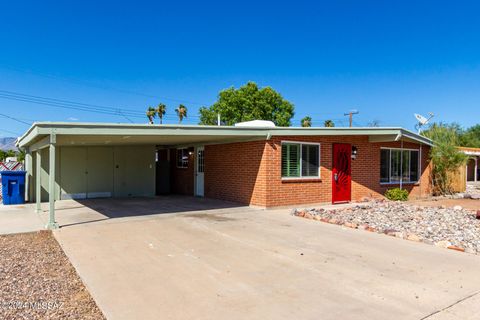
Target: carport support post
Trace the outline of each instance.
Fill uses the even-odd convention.
[[[31,178],[33,170],[32,163],[32,155],[29,149],[25,147],[24,152],[25,150],[25,168],[26,172],[25,183],[25,197],[27,201],[31,202],[32,200],[32,195],[30,191],[31,187]]]
[[[46,227],[49,229],[58,229],[58,224],[55,220],[55,158],[56,152],[55,148],[56,138],[55,134],[51,134],[50,138],[49,153],[49,219],[48,223]]]
[[[36,169],[35,188],[36,196],[35,194],[36,204],[36,211],[37,213],[41,213],[41,166],[41,150],[39,149],[37,150],[36,151]]]

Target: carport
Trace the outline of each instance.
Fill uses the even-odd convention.
[[[52,229],[59,228],[55,216],[55,201],[69,199],[144,197],[153,197],[156,193],[157,150],[184,149],[195,163],[191,178],[195,180],[201,174],[203,157],[196,157],[197,153],[203,156],[203,146],[209,144],[262,140],[267,138],[268,132],[260,129],[238,128],[234,131],[225,127],[209,126],[146,125],[130,124],[61,123],[41,122],[33,125],[17,142],[18,147],[26,151],[25,161],[27,173],[26,186],[26,197],[29,202],[36,202],[36,212],[42,212],[42,200],[49,203],[49,216],[47,228]],[[202,195],[199,189],[194,195]],[[197,190],[197,183],[193,184]]]
[[[36,202],[37,213],[41,211],[41,202],[49,202],[49,217],[48,228],[58,228],[55,218],[55,200],[71,199],[151,197],[162,194],[177,194],[212,198],[261,207],[270,207],[338,201],[357,201],[366,196],[382,197],[386,188],[396,181],[381,166],[383,150],[400,149],[417,155],[410,165],[418,183],[410,183],[409,192],[421,196],[429,192],[429,161],[427,155],[431,141],[402,128],[319,128],[279,127],[263,122],[253,121],[230,126],[162,125],[44,122],[36,123],[17,141],[17,145],[26,152],[26,197],[28,202]],[[343,167],[332,161],[340,149],[342,158],[356,160],[343,162]],[[342,176],[351,178],[333,180],[338,169]],[[343,198],[334,197],[333,190],[341,190]],[[388,185],[380,178],[384,174],[388,181]],[[400,187],[405,186],[400,178]],[[333,147],[343,145],[343,149]]]

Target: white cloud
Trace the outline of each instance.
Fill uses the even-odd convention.
[[[70,117],[66,119],[69,121],[78,121],[79,119],[74,117]]]

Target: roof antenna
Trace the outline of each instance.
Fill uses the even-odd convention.
[[[414,115],[418,122],[415,126],[416,130],[417,129],[419,135],[421,133],[422,127],[429,123],[429,122],[434,116],[435,115],[431,112],[430,112],[428,113],[429,117],[427,118],[419,114],[417,114],[415,113]]]

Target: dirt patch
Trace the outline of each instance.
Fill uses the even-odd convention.
[[[50,231],[42,231],[40,232],[0,236],[0,319],[106,319],[103,315],[81,281],[72,265]]]
[[[460,206],[465,209],[470,210],[480,210],[480,200],[468,199],[437,199],[433,200],[429,199],[424,199],[422,200],[417,200],[409,201],[409,203],[416,205],[434,207],[444,206],[448,208],[452,208],[455,206]]]

